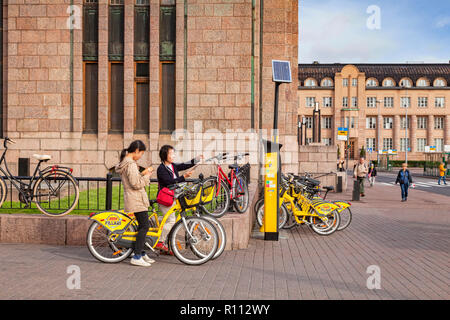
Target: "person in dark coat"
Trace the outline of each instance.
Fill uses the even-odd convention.
[[[192,175],[193,171],[191,170],[180,176],[178,171],[183,171],[191,168],[203,158],[203,155],[197,157],[188,162],[182,163],[175,163],[175,151],[173,147],[169,145],[164,145],[160,150],[159,156],[160,154],[161,163],[157,169],[158,189],[158,193],[163,188],[178,183],[183,182]],[[169,232],[175,223],[176,219],[175,214],[171,214],[164,225],[160,239],[156,247],[158,249],[168,252],[168,248],[165,244],[166,239]],[[175,200],[171,206],[166,206],[159,204],[159,208],[164,215],[175,205]]]
[[[395,184],[400,183],[402,198],[402,202],[407,201],[408,194],[408,190],[409,186],[413,183],[411,174],[407,168],[407,164],[403,163],[402,165],[402,169],[399,171]]]
[[[377,176],[377,172],[376,168],[373,163],[371,163],[369,169],[368,173],[368,177],[370,185],[371,186],[373,186],[375,182],[375,177]]]

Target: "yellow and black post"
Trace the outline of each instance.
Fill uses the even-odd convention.
[[[263,225],[259,231],[264,232],[264,240],[269,240],[278,241],[279,237],[279,232],[278,227],[280,202],[279,195],[279,191],[281,172],[280,150],[282,145],[275,142],[263,140],[264,150],[265,148],[264,175],[264,218]]]

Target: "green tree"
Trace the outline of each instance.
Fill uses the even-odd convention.
[[[360,151],[360,157],[364,157],[365,159],[366,155],[366,151],[364,146],[363,145]]]

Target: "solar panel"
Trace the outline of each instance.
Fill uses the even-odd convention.
[[[272,60],[272,64],[273,80],[275,82],[292,83],[291,73],[290,62],[288,61]]]

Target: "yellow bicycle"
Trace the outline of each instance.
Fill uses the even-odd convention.
[[[178,217],[177,221],[170,231],[168,238],[169,247],[177,259],[186,264],[193,265],[203,264],[214,257],[219,247],[219,235],[215,226],[211,220],[198,215],[194,216],[187,216],[186,212],[210,201],[213,196],[214,188],[205,190],[202,185],[202,179],[197,179],[191,187],[185,182],[174,185],[169,188],[175,191],[176,204],[165,214],[160,223],[155,209],[149,217],[152,226],[147,233],[146,242],[147,248],[154,251],[162,232],[164,225],[171,214],[175,213]],[[109,210],[91,215],[89,219],[94,220],[87,233],[87,246],[92,255],[97,259],[106,263],[116,263],[124,260],[132,254],[137,233],[137,224],[133,215],[120,211]],[[196,193],[194,197],[188,196],[194,189]]]

